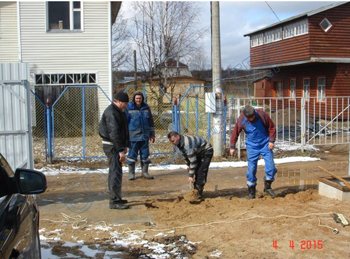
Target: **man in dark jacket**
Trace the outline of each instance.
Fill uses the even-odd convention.
[[[113,102],[105,110],[99,124],[99,133],[102,139],[103,146],[103,150],[108,159],[109,165],[108,185],[109,191],[110,201],[109,205],[110,209],[128,209],[127,201],[122,199],[122,195],[121,191],[122,185],[122,164],[125,160],[127,149],[129,142],[129,136],[127,120],[125,112],[129,99],[128,95],[121,91],[113,96]]]
[[[154,122],[150,107],[145,103],[143,94],[140,92],[136,92],[133,97],[133,101],[128,104],[127,112],[129,133],[130,138],[129,151],[127,157],[127,161],[129,172],[129,180],[135,180],[135,164],[136,164],[138,155],[140,155],[141,167],[142,172],[142,176],[147,179],[153,179],[153,176],[149,175],[148,168],[150,163],[149,154],[150,156],[149,147],[149,142],[150,140],[153,144],[155,140]]]
[[[213,156],[213,149],[210,143],[209,143],[203,138],[198,136],[182,135],[174,131],[170,131],[167,136],[169,140],[182,154],[185,160],[188,167],[189,181],[194,186],[195,194],[193,198],[190,202],[193,203],[197,203],[202,201],[202,198],[204,186],[207,180],[207,176],[210,163]]]
[[[256,175],[257,169],[257,165],[260,155],[264,158],[265,164],[264,192],[275,198],[275,194],[270,186],[274,180],[277,170],[274,163],[273,152],[274,144],[276,136],[276,129],[274,124],[268,114],[261,110],[255,110],[251,105],[246,105],[242,113],[238,119],[232,132],[230,144],[230,154],[233,155],[236,150],[236,145],[240,132],[244,130],[246,137],[246,146],[248,163],[247,182],[249,198],[254,199],[256,195],[256,188],[257,180]]]

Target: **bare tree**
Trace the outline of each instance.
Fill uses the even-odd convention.
[[[191,70],[201,71],[205,70],[210,69],[210,65],[208,62],[208,57],[205,53],[204,49],[203,48],[199,48],[198,51],[197,51],[192,55],[191,56],[188,62],[189,66]]]
[[[199,8],[195,2],[175,2],[171,1],[157,2],[147,2],[139,1],[134,3],[134,8],[136,12],[134,19],[135,30],[133,34],[133,38],[137,46],[139,54],[139,65],[143,70],[147,72],[147,79],[150,85],[153,86],[153,76],[158,77],[159,84],[157,88],[152,90],[156,97],[159,104],[162,104],[164,92],[169,86],[169,80],[167,80],[166,65],[164,68],[165,61],[171,58],[178,61],[187,59],[198,50],[198,40],[205,34],[205,29],[197,27]]]
[[[122,14],[118,14],[118,15],[115,22],[112,26],[112,67],[113,71],[117,71],[121,66],[125,67],[129,65],[130,61],[130,57],[132,56],[132,51],[129,46],[128,41],[130,38],[130,34],[128,30],[128,26],[127,21],[128,20],[124,19]]]

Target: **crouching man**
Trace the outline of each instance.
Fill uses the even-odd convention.
[[[190,202],[193,203],[200,203],[203,199],[203,192],[204,186],[207,180],[207,176],[210,163],[213,156],[213,149],[210,143],[209,143],[203,138],[198,136],[182,135],[174,131],[170,131],[167,136],[169,140],[182,154],[185,160],[188,167],[189,181],[194,186],[195,194],[193,198]]]

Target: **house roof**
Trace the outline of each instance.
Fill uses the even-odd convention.
[[[317,9],[300,14],[286,19],[268,26],[262,28],[249,33],[244,35],[245,37],[260,32],[276,27],[285,23],[289,22],[305,17],[309,17],[317,14],[322,12],[339,6],[345,4],[349,2],[336,2],[336,3],[325,6]]]
[[[115,21],[120,9],[121,5],[122,2],[120,1],[111,1],[111,23],[113,24]]]
[[[162,67],[174,67],[178,68],[177,67],[187,68],[189,67],[185,64],[172,58],[170,58],[160,64],[159,66]]]
[[[175,77],[170,77],[167,79],[172,80],[176,80],[174,81],[179,80],[185,81],[202,82],[206,82],[206,80],[197,78],[195,78],[188,76],[173,76]],[[158,77],[153,77],[153,81],[156,81],[160,80]]]

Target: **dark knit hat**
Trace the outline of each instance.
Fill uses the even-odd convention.
[[[243,110],[243,114],[247,117],[250,117],[254,115],[254,108],[251,106],[250,105],[246,105]]]
[[[129,102],[129,99],[128,94],[122,91],[117,92],[119,93],[114,94],[114,99],[122,102]]]

